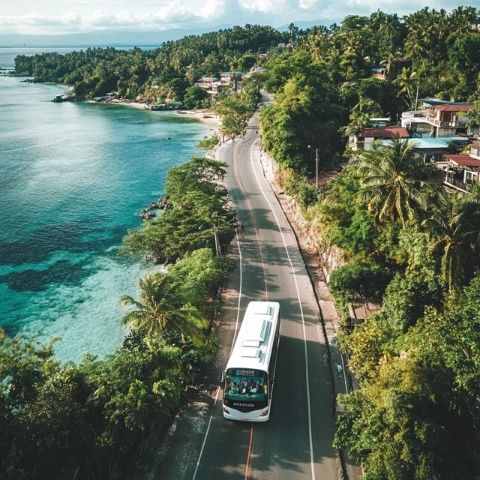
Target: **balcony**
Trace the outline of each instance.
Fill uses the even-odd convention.
[[[402,119],[407,119],[419,117],[425,117],[427,113],[427,111],[425,110],[416,110],[412,111],[406,111],[401,114]]]
[[[438,128],[456,128],[454,129],[462,128],[466,128],[467,123],[467,119],[463,117],[447,120],[437,119],[435,114],[427,113],[426,117],[426,121],[430,124]]]
[[[470,181],[465,182],[454,175],[450,174],[447,173],[444,182],[447,186],[450,186],[460,190],[467,193],[471,191],[473,183],[474,182]]]

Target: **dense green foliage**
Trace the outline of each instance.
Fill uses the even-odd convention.
[[[217,135],[215,134],[214,134],[210,137],[206,137],[199,141],[196,146],[199,148],[202,148],[208,151],[209,150],[213,149],[219,143],[219,139]]]
[[[189,107],[203,106],[202,101],[207,97],[193,85],[202,75],[219,76],[220,72],[250,67],[256,56],[251,53],[263,52],[275,46],[284,39],[282,34],[270,27],[247,25],[204,34],[199,36],[188,36],[180,40],[166,42],[158,49],[145,51],[138,48],[128,51],[117,50],[113,48],[89,48],[84,51],[74,52],[63,55],[56,53],[47,53],[30,57],[22,55],[15,58],[15,71],[32,76],[38,81],[48,81],[66,84],[72,86],[77,97],[81,99],[104,95],[108,92],[116,92],[120,97],[133,98],[139,97],[151,101],[162,101],[166,99],[185,100]]]
[[[226,94],[222,94],[215,102],[213,106],[215,112],[221,119],[220,130],[224,138],[234,138],[237,136],[243,135],[247,126],[248,122],[257,108],[260,98],[259,86],[255,78],[251,78],[243,81],[241,92],[230,92]]]
[[[348,346],[352,353],[351,366],[360,381],[360,388],[351,394],[342,396],[340,400],[347,411],[340,418],[336,438],[337,444],[348,448],[352,455],[362,461],[368,479],[470,479],[479,477],[478,456],[480,444],[479,428],[478,349],[480,344],[478,300],[480,296],[480,275],[476,275],[469,287],[448,302],[443,312],[431,309],[417,318],[416,324],[400,337],[391,327],[390,313],[382,313],[370,318],[349,337]]]
[[[172,169],[168,172],[165,190],[168,201],[168,208],[153,220],[146,220],[140,229],[130,231],[124,241],[124,250],[132,254],[147,253],[153,255],[156,260],[162,262],[170,262],[182,256],[187,252],[204,247],[214,248],[216,235],[221,248],[230,242],[234,234],[234,213],[227,203],[227,192],[225,188],[220,182],[225,172],[225,165],[215,160],[203,158],[194,158],[188,162]]]
[[[388,271],[383,270],[379,265],[369,265],[357,260],[334,269],[330,279],[330,287],[333,293],[344,294],[351,303],[356,297],[374,299],[381,299],[391,276]]]
[[[314,172],[314,158],[308,145],[319,148],[321,170],[338,166],[345,143],[341,135],[353,133],[368,125],[369,117],[388,116],[395,120],[402,109],[415,107],[419,98],[428,96],[461,101],[478,100],[480,89],[479,69],[480,31],[473,27],[479,22],[479,11],[472,7],[460,7],[448,13],[425,8],[402,18],[378,11],[368,17],[348,16],[340,24],[329,27],[315,27],[308,31],[298,32],[292,48],[270,58],[266,64],[264,87],[276,95],[275,102],[261,113],[263,144],[281,167],[288,167],[311,176]],[[386,68],[385,80],[373,78],[371,69],[376,67]]]
[[[210,325],[219,308],[218,289],[226,280],[234,267],[234,262],[213,252],[210,247],[224,248],[233,236],[233,212],[228,204],[227,192],[221,183],[226,166],[210,159],[194,158],[188,162],[170,170],[167,180],[168,209],[155,220],[145,222],[143,228],[128,234],[125,240],[126,249],[131,252],[148,252],[171,263],[160,271],[154,271],[141,280],[139,298],[124,296],[120,302],[127,307],[123,321],[130,329],[123,346],[102,360],[88,355],[79,363],[60,364],[53,355],[53,345],[42,346],[30,338],[0,336],[0,448],[0,478],[23,480],[43,479],[76,480],[129,478],[140,454],[151,454],[156,439],[162,436],[187,395],[188,387],[198,381],[199,376],[213,359],[216,349],[216,339],[210,334]]]
[[[340,398],[346,412],[340,416],[335,444],[346,449],[364,466],[365,477],[371,480],[477,478],[480,474],[476,454],[479,445],[478,422],[472,402],[476,392],[469,390],[459,392],[455,377],[472,378],[470,348],[478,349],[472,329],[478,316],[472,309],[478,304],[480,280],[480,204],[478,193],[459,195],[447,194],[439,183],[428,182],[428,168],[410,157],[405,143],[397,139],[392,147],[363,152],[328,185],[321,200],[309,209],[309,215],[323,227],[327,240],[345,250],[350,262],[334,271],[331,277],[331,288],[342,307],[346,301],[383,296],[381,310],[352,329],[344,329],[340,339],[342,349],[348,354],[350,368],[360,386],[357,390]],[[456,372],[447,364],[445,350],[450,350],[453,337],[468,360],[462,364],[462,353],[455,352]],[[460,339],[470,342],[466,350],[459,346]]]
[[[193,85],[185,88],[185,94],[183,98],[183,103],[185,107],[190,108],[199,108],[210,105],[209,98],[207,92],[201,88],[197,85]]]
[[[438,170],[433,164],[425,164],[422,159],[413,157],[413,150],[414,144],[403,141],[395,140],[392,147],[382,147],[376,146],[372,151],[364,151],[355,164],[356,168],[361,179],[362,186],[361,191],[365,197],[369,211],[374,213],[374,218],[378,223],[387,218],[399,222],[403,228],[409,220],[413,220],[416,214],[425,206],[424,201],[428,199],[429,186],[428,181]]]
[[[319,147],[320,161],[323,168],[327,165],[334,163],[334,154],[341,151],[343,143],[339,128],[346,122],[347,111],[341,104],[332,82],[320,67],[315,68],[315,64],[311,65],[311,58],[302,55],[304,72],[301,77],[295,77],[287,81],[281,91],[276,95],[275,102],[266,107],[261,114],[262,137],[264,147],[273,156],[280,166],[308,173],[314,172],[314,148],[309,150],[308,145]]]
[[[207,336],[208,318],[216,308],[215,294],[218,286],[223,283],[231,271],[233,265],[224,258],[214,256],[211,250],[205,249],[193,252],[169,267],[165,273],[153,273],[141,282],[141,300],[124,316],[131,329],[121,348],[102,360],[87,355],[79,364],[61,364],[53,357],[52,346],[40,346],[30,338],[0,338],[0,421],[2,425],[0,436],[0,477],[12,479],[105,479],[126,478],[134,465],[135,455],[147,447],[148,439],[161,433],[168,425],[186,395],[186,387],[196,381],[204,366],[211,362],[215,349],[215,341]],[[159,311],[169,320],[159,329],[157,319]],[[164,281],[161,287],[151,282],[151,278]]]

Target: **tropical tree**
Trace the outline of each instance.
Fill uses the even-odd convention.
[[[203,329],[207,324],[202,318],[197,309],[190,304],[182,305],[177,292],[173,290],[167,274],[160,272],[153,272],[140,280],[140,300],[138,301],[129,296],[122,296],[121,305],[136,307],[123,316],[123,322],[133,328],[146,331],[150,334],[157,334],[174,333],[188,336],[195,340],[201,339]]]
[[[440,201],[430,217],[421,222],[429,233],[431,250],[439,250],[441,257],[440,262],[442,275],[450,291],[464,283],[466,279],[470,278],[480,259],[480,250],[478,243],[480,236],[480,202],[478,197],[474,195],[465,196],[460,194],[445,194],[439,197]]]
[[[214,160],[195,157],[188,162],[171,169],[168,174],[165,190],[168,201],[168,209],[152,220],[145,221],[143,226],[139,229],[129,231],[128,235],[124,239],[124,252],[136,255],[146,253],[158,262],[165,263],[175,261],[187,252],[204,247],[213,247],[215,242],[220,246],[227,245],[234,236],[234,212],[228,204],[228,193],[221,181],[225,172],[225,164]]]
[[[183,101],[184,105],[188,108],[199,108],[203,106],[206,102],[204,101],[209,97],[205,90],[201,89],[198,85],[193,85],[187,88],[186,88],[184,97]]]
[[[446,365],[453,373],[456,386],[457,403],[459,411],[466,417],[469,425],[474,429],[476,442],[480,442],[480,378],[478,374],[480,363],[480,313],[478,306],[478,301],[480,297],[480,273],[477,273],[467,287],[461,291],[455,302],[450,302],[446,311],[441,315],[432,312],[430,321],[426,323],[426,328],[430,329],[438,340],[440,353],[445,360]],[[473,451],[480,452],[479,448],[472,447]],[[469,415],[463,413],[468,411]]]
[[[361,129],[370,126],[370,118],[382,115],[381,109],[377,102],[367,97],[360,95],[358,103],[352,108],[349,118],[349,125],[344,130],[347,135],[354,134],[358,134]]]
[[[401,74],[394,80],[394,84],[398,86],[399,88],[397,95],[402,98],[405,102],[408,108],[412,110],[416,109],[418,101],[419,87],[419,81],[417,73],[413,70],[408,68],[403,68]]]
[[[404,226],[418,216],[425,207],[427,195],[432,186],[427,182],[435,172],[434,167],[425,164],[413,156],[414,144],[395,138],[392,146],[377,146],[372,150],[362,152],[356,162],[357,170],[361,184],[361,192],[366,198],[369,209],[374,215],[378,222],[382,222],[390,218]]]

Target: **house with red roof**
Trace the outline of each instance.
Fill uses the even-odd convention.
[[[457,102],[447,101],[431,98],[421,99],[421,107],[419,110],[403,112],[401,119],[401,125],[407,129],[413,137],[450,137],[462,135],[466,136],[475,132],[469,131],[467,113],[474,108],[472,105],[462,102]]]
[[[373,150],[373,145],[375,140],[390,140],[397,138],[408,139],[410,136],[407,130],[403,127],[395,125],[380,127],[361,129],[358,135],[351,135],[349,138],[349,148],[353,151],[362,150]]]
[[[447,187],[464,192],[469,192],[474,184],[480,183],[480,140],[470,145],[470,154],[448,154],[444,155],[444,159],[447,163],[446,175],[445,178],[444,183]]]

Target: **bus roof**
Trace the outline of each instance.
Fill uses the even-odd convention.
[[[237,338],[229,360],[227,364],[227,369],[232,368],[245,368],[262,370],[267,372],[274,344],[275,334],[279,318],[279,308],[280,306],[278,302],[261,302],[255,301],[249,303],[246,310],[242,324],[239,330]]]

